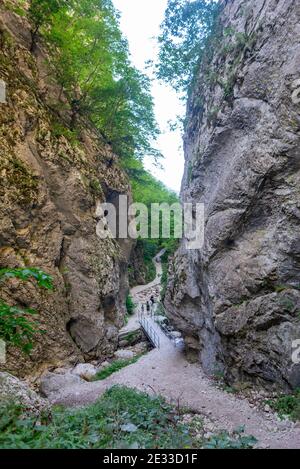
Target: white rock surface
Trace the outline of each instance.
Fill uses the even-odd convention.
[[[79,364],[73,369],[71,373],[74,375],[78,376],[83,379],[88,380],[92,379],[96,374],[98,372],[98,368],[95,366],[91,364],[85,363],[81,364]]]

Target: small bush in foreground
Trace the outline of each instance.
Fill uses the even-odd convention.
[[[29,414],[19,406],[14,404],[0,403],[0,448],[5,449],[137,449],[152,449],[227,448],[251,448],[256,440],[252,437],[243,436],[243,430],[238,430],[232,435],[225,433],[212,437],[208,440],[195,438],[196,428],[195,422],[188,424],[182,422],[182,415],[162,398],[157,396],[153,397],[141,392],[121,386],[115,386],[110,389],[94,404],[86,407],[69,409],[61,408],[54,408],[51,413],[43,414],[38,418]]]
[[[276,411],[281,418],[287,417],[294,421],[300,421],[300,389],[297,389],[294,394],[290,395],[285,395],[273,400],[267,401],[271,408]]]
[[[76,409],[70,409],[56,408],[51,415],[43,416],[39,419],[25,415],[20,407],[12,405],[0,406],[0,448],[4,449],[15,448],[20,449],[57,448],[61,449],[126,448],[186,448],[190,443],[186,428],[178,423],[173,409],[162,399],[158,397],[154,398],[142,393],[123,387],[116,386],[107,391],[97,403],[84,408]]]
[[[219,434],[213,436],[204,444],[203,448],[206,449],[252,449],[257,442],[256,437],[244,435],[244,428],[240,428],[231,435],[227,432],[222,432]]]

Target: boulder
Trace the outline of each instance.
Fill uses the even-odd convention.
[[[7,401],[12,401],[23,406],[27,410],[33,413],[38,413],[43,410],[47,410],[49,405],[47,401],[41,397],[34,391],[29,387],[27,383],[17,378],[10,374],[5,372],[0,372],[0,402]]]
[[[135,355],[134,354],[132,351],[120,349],[121,350],[116,351],[114,355],[116,357],[114,358],[123,359],[129,359],[134,358]]]
[[[92,379],[96,374],[98,371],[98,370],[95,365],[90,364],[86,363],[84,364],[79,364],[70,372],[74,375],[78,376],[83,379],[88,381]]]
[[[109,361],[106,361],[102,362],[100,366],[99,365],[97,370],[98,372],[102,370],[111,364],[110,363]]]
[[[49,372],[42,376],[40,383],[40,391],[43,397],[52,397],[63,389],[71,387],[84,383],[85,381],[78,376],[69,372],[63,375],[56,374]]]
[[[170,334],[174,339],[178,339],[182,337],[182,334],[180,332],[176,331],[171,331]]]

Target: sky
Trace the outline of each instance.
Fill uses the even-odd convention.
[[[158,169],[151,163],[150,158],[145,158],[145,168],[164,183],[169,188],[179,192],[183,173],[184,163],[181,132],[179,131],[172,132],[169,130],[168,121],[174,121],[177,115],[184,115],[185,111],[184,106],[172,88],[157,81],[152,84],[152,93],[155,105],[155,112],[156,118],[162,133],[159,138],[156,146],[164,156],[162,163],[163,169]],[[164,13],[167,5],[167,0],[113,0],[114,5],[121,12],[121,18],[120,22],[122,31],[128,39],[132,63],[139,69],[149,74],[151,72],[144,67],[147,60],[155,60],[157,56],[158,46],[156,38],[159,33],[159,27],[164,17]]]

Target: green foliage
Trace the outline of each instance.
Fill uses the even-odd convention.
[[[162,267],[163,271],[161,279],[161,297],[162,301],[164,301],[167,289],[168,281],[168,261],[162,263]]]
[[[166,202],[170,204],[177,203],[179,200],[177,194],[173,191],[169,189],[161,182],[154,177],[144,169],[142,163],[138,161],[126,161],[126,168],[130,178],[133,192],[133,197],[135,202],[142,203],[146,205],[149,209],[152,203],[161,203]]]
[[[67,0],[30,0],[29,8],[28,13],[28,17],[32,24],[31,35],[31,51],[34,51],[36,44],[38,35],[42,26],[48,27],[53,24],[53,16],[62,8],[67,6]]]
[[[51,126],[51,133],[54,138],[57,138],[64,137],[70,142],[73,147],[75,147],[80,144],[79,143],[78,134],[75,130],[71,130],[65,126],[58,122],[53,122]]]
[[[181,414],[160,397],[153,397],[135,390],[120,386],[113,386],[95,404],[77,409],[54,408],[51,413],[41,414],[39,418],[32,416],[17,404],[0,402],[0,448],[5,449],[143,449],[185,449],[202,447],[212,449],[241,449],[252,448],[256,441],[253,437],[244,436],[244,429],[238,429],[232,436],[225,432],[206,440],[200,441],[194,437],[195,430],[202,430],[203,425],[201,420],[193,421],[192,426],[181,423]]]
[[[6,342],[21,349],[25,353],[30,353],[33,347],[33,341],[35,334],[44,332],[39,327],[39,323],[31,318],[38,313],[34,310],[29,308],[24,310],[17,307],[8,305],[7,303],[0,299],[0,338]],[[0,282],[10,278],[16,278],[26,282],[31,278],[35,279],[39,287],[49,290],[53,289],[52,277],[41,270],[36,268],[17,268],[13,269],[9,268],[0,269]]]
[[[233,98],[234,94],[234,87],[236,80],[236,76],[234,72],[231,72],[227,80],[222,82],[221,84],[223,88],[224,92],[224,98],[226,101],[231,102]]]
[[[169,0],[164,21],[161,26],[159,61],[157,68],[157,77],[169,83],[178,91],[186,91],[192,82],[196,71],[202,58],[203,53],[207,45],[207,41],[214,31],[216,24],[216,19],[221,7],[219,1],[211,0]]]
[[[244,427],[238,429],[231,435],[227,432],[223,432],[210,438],[203,448],[206,449],[252,449],[257,442],[256,438],[252,436],[248,436],[244,435]]]
[[[292,312],[295,310],[296,306],[294,302],[290,297],[286,296],[280,298],[280,305],[286,310],[291,313]]]
[[[153,259],[159,250],[160,249],[161,241],[160,239],[143,239],[138,241],[138,243],[141,247],[143,253],[143,257],[145,268],[146,273],[145,278],[146,284],[152,282],[156,277],[156,269],[154,264]]]
[[[119,371],[124,368],[135,363],[140,359],[142,355],[138,355],[130,359],[123,359],[117,360],[113,362],[102,370],[97,373],[93,379],[94,381],[103,380],[105,379],[114,373]]]
[[[156,275],[156,270],[152,260],[157,253],[164,247],[172,249],[173,246],[176,242],[173,237],[174,233],[174,218],[171,213],[171,239],[165,239],[161,236],[157,239],[150,239],[151,229],[151,204],[156,203],[160,204],[165,203],[171,205],[179,202],[178,195],[173,191],[169,189],[145,170],[140,162],[131,162],[127,169],[130,176],[133,193],[134,202],[142,203],[147,206],[149,215],[148,224],[149,232],[149,239],[139,239],[138,242],[144,254],[144,261],[146,268],[146,279],[147,283],[153,281]]]
[[[177,202],[177,196],[149,174],[144,168],[141,161],[144,155],[151,156],[156,160],[161,156],[154,146],[159,130],[155,120],[149,78],[130,64],[128,45],[120,31],[119,18],[111,0],[31,0],[29,15],[32,25],[33,42],[41,34],[47,42],[51,57],[51,63],[62,92],[68,99],[71,114],[70,129],[58,123],[53,123],[52,134],[58,138],[64,135],[72,144],[77,144],[77,132],[81,124],[81,117],[91,120],[103,138],[111,145],[113,150],[121,159],[122,165],[129,175],[133,188],[134,200],[150,206],[151,202],[159,203],[166,202]],[[145,240],[145,261],[148,281],[155,277],[154,265],[148,256],[149,247]],[[96,181],[91,181],[91,190],[98,195],[99,189]],[[156,254],[161,241],[156,242]]]
[[[5,279],[12,278],[17,278],[24,281],[28,281],[31,277],[36,280],[39,287],[51,290],[53,289],[52,277],[41,270],[37,268],[16,268],[15,269],[7,268],[0,269],[0,281]]]
[[[7,0],[5,4],[5,8],[8,10],[13,12],[18,15],[22,17],[26,15],[26,12],[24,8],[23,8],[25,5],[25,1],[27,0],[18,0],[18,4],[17,5],[13,2],[9,0]]]
[[[129,345],[133,345],[139,341],[140,337],[140,331],[131,331],[125,336],[123,340],[125,340],[128,344]]]
[[[0,447],[4,449],[50,449],[116,449],[160,448],[164,449],[175,448],[186,448],[190,443],[186,427],[178,423],[177,416],[173,408],[166,403],[162,398],[150,396],[125,387],[115,386],[106,392],[96,404],[77,409],[55,408],[50,415],[43,415],[38,419],[25,413],[20,406],[1,403],[0,408]]]
[[[132,295],[128,295],[126,299],[126,307],[127,313],[129,316],[133,315],[135,307],[135,305],[131,296]]]
[[[289,417],[292,421],[300,421],[300,389],[297,389],[294,394],[281,396],[276,399],[267,401],[271,408],[277,412],[281,418]]]
[[[274,291],[278,293],[280,293],[292,287],[288,286],[290,285],[285,285],[281,284],[279,285],[275,285],[274,287]]]
[[[51,53],[51,63],[64,93],[68,98],[71,108],[71,131],[75,129],[80,116],[90,119],[118,155],[123,158],[141,158],[147,154],[157,158],[162,155],[152,146],[159,133],[154,114],[149,79],[130,64],[128,45],[119,28],[119,18],[111,0],[31,0],[30,16],[36,41],[37,31],[43,35],[48,44]]]
[[[33,24],[34,28],[37,29],[43,25],[47,24],[51,21],[53,14],[57,13],[62,6],[66,6],[67,2],[66,0],[30,0],[30,4],[28,12],[29,14],[29,18]]]
[[[156,277],[156,269],[154,264],[152,260],[148,261],[150,260],[145,259],[146,275],[145,279],[146,283],[147,284],[152,282]]]
[[[34,310],[30,309],[22,310],[16,307],[13,307],[0,300],[0,338],[6,342],[19,348],[26,354],[30,353],[33,347],[33,339],[36,333],[41,332],[38,323],[28,317],[38,314]]]

